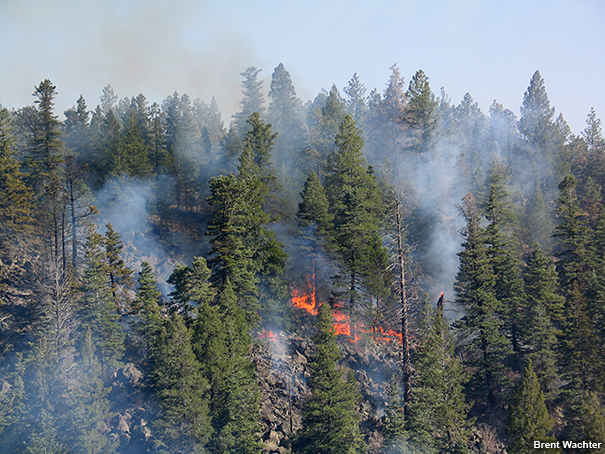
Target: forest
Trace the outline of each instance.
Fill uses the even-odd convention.
[[[0,453],[143,453],[332,454],[605,452],[605,140],[595,110],[588,112],[585,129],[576,136],[550,102],[539,71],[530,78],[519,116],[495,101],[485,115],[468,92],[456,106],[444,91],[435,94],[421,69],[406,82],[395,64],[383,90],[367,90],[356,73],[341,91],[334,85],[306,103],[299,99],[288,70],[279,63],[265,88],[258,67],[248,67],[242,74],[240,108],[226,127],[215,99],[208,102],[177,93],[151,104],[143,94],[119,98],[108,84],[93,109],[82,96],[60,116],[53,107],[59,89],[48,78],[33,87],[32,105],[8,110],[0,105]]]

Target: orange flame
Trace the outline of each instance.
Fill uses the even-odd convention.
[[[313,275],[313,284],[307,275],[307,285],[310,293],[304,292],[299,292],[298,289],[292,289],[292,302],[294,306],[305,310],[313,315],[317,315],[316,290],[314,285],[315,275]]]
[[[270,330],[268,331],[263,328],[260,335],[260,338],[263,338],[269,341],[277,341],[277,336]]]
[[[396,331],[392,329],[385,329],[380,326],[376,326],[368,329],[362,324],[351,324],[350,316],[340,311],[344,306],[342,303],[334,303],[333,320],[334,335],[342,335],[350,337],[349,342],[354,343],[360,339],[359,332],[372,334],[375,340],[379,341],[390,342],[395,339],[402,341],[402,333]],[[292,302],[295,307],[302,309],[313,315],[317,315],[319,306],[316,299],[315,274],[312,274],[312,281],[307,274],[307,292],[296,289],[292,289]]]

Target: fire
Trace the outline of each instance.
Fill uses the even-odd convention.
[[[313,275],[313,283],[311,283],[307,275],[307,283],[310,293],[300,292],[296,289],[292,289],[292,302],[294,306],[305,310],[313,315],[317,315],[316,291],[314,283],[315,275]]]
[[[349,316],[346,315],[335,309],[333,313],[334,323],[333,321],[334,333],[337,335],[346,335],[351,336],[351,327],[350,323]]]
[[[277,341],[277,337],[275,333],[274,333],[270,330],[268,331],[263,328],[261,331],[260,338],[263,338],[269,341]]]
[[[369,329],[361,324],[352,324],[349,315],[340,311],[344,306],[338,303],[334,305],[333,316],[333,326],[335,335],[344,335],[350,337],[349,342],[354,343],[360,339],[359,332],[371,334],[375,340],[380,341],[390,342],[395,339],[402,341],[402,333],[396,331],[392,329],[385,329],[380,326],[376,326]],[[292,289],[292,304],[296,307],[304,310],[313,315],[317,315],[319,305],[316,299],[315,276],[313,273],[312,280],[307,275],[307,291],[300,291],[297,289]],[[270,336],[260,336],[263,337],[272,337]]]

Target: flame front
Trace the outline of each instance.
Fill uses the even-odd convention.
[[[392,329],[385,329],[379,325],[368,329],[363,324],[351,324],[350,316],[342,312],[343,305],[338,303],[334,305],[333,316],[333,326],[335,335],[345,335],[350,337],[349,342],[354,343],[360,339],[358,332],[369,333],[375,340],[380,341],[390,342],[395,339],[402,341],[402,333],[396,331]],[[317,315],[318,311],[318,306],[316,298],[315,276],[314,273],[311,280],[307,275],[307,292],[296,289],[292,289],[292,304],[297,308],[302,309],[312,315]]]

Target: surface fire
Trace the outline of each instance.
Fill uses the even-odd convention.
[[[351,323],[349,315],[340,311],[344,306],[337,304],[333,310],[333,326],[335,335],[342,335],[350,337],[349,342],[353,343],[358,341],[360,338],[358,333],[365,333],[369,334],[377,341],[381,341],[390,342],[395,339],[402,341],[402,334],[392,329],[386,329],[377,325],[367,329],[363,324],[357,323]],[[307,275],[307,288],[305,292],[298,289],[292,289],[292,304],[296,307],[304,310],[312,315],[317,315],[319,305],[316,298],[315,275],[310,278]]]

